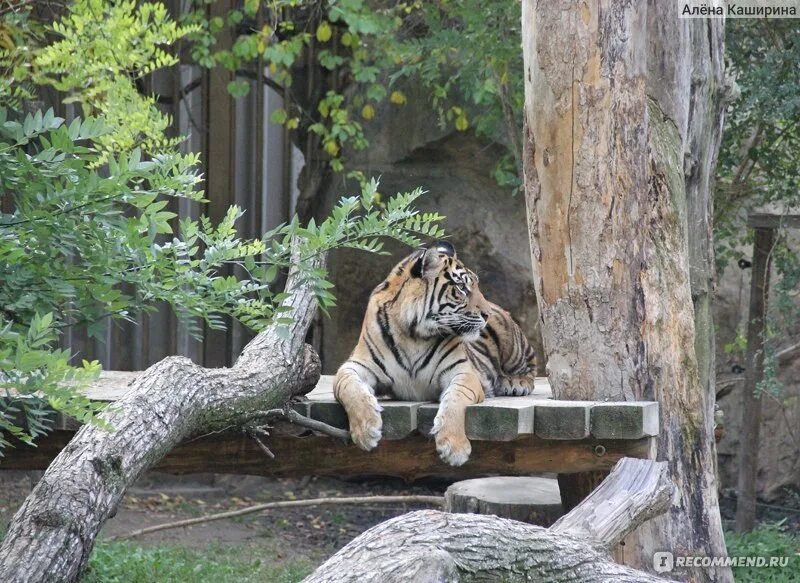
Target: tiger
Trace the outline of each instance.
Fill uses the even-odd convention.
[[[367,452],[377,446],[382,434],[381,408],[378,397],[410,401],[439,401],[440,405],[432,429],[438,454],[443,461],[454,466],[464,465],[471,453],[471,445],[465,434],[465,410],[468,405],[479,403],[489,396],[526,396],[533,391],[536,366],[534,351],[521,329],[507,312],[484,297],[479,288],[479,277],[458,259],[454,246],[446,240],[418,249],[400,261],[370,295],[358,342],[351,355],[338,369],[334,383],[334,396],[347,412],[352,441]]]

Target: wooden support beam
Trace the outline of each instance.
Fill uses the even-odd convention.
[[[461,467],[451,467],[440,460],[432,440],[418,434],[400,440],[383,440],[374,451],[366,452],[352,445],[327,437],[312,435],[301,437],[282,435],[276,431],[265,441],[276,457],[268,460],[254,440],[239,432],[222,433],[191,439],[175,448],[153,470],[176,474],[212,472],[257,475],[273,477],[295,477],[303,475],[316,475],[342,477],[394,476],[410,480],[426,477],[463,479],[495,474],[510,475],[527,475],[540,472],[580,472],[609,469],[623,457],[646,458],[649,454],[651,437],[635,440],[543,440],[533,436],[505,442],[474,441],[470,460]],[[20,445],[5,450],[0,469],[17,470],[44,470],[60,451],[66,447],[75,432],[60,430],[39,439],[35,448]]]
[[[425,476],[436,476],[453,478],[485,476],[489,474],[524,475],[536,472],[558,472],[562,474],[609,469],[621,456],[649,458],[652,437],[658,434],[658,404],[653,402],[617,403],[586,401],[553,401],[546,379],[540,379],[532,396],[492,398],[466,409],[466,434],[473,442],[473,453],[466,465],[456,469],[441,462],[429,435],[439,404],[382,400],[383,438],[378,448],[369,453],[330,437],[313,434],[303,428],[284,421],[276,422],[265,442],[276,455],[276,461],[267,460],[255,440],[239,432],[233,432],[192,438],[168,454],[156,469],[172,473],[223,472],[272,476],[291,476],[312,474],[346,476],[387,475],[413,479]],[[75,420],[58,415],[53,434],[39,440],[37,448],[20,447],[8,450],[0,463],[0,469],[44,469],[81,425]],[[333,376],[322,376],[317,385],[303,400],[292,402],[293,409],[303,415],[341,429],[348,429],[346,412],[333,397]],[[140,373],[107,371],[85,391],[92,400],[113,403],[122,398]]]
[[[781,214],[772,212],[761,212],[757,211],[749,214],[747,224],[750,228],[761,229],[792,228],[800,228],[800,214],[796,213]]]
[[[745,380],[743,390],[741,435],[739,455],[738,494],[735,522],[735,529],[740,532],[752,530],[755,522],[755,498],[760,424],[761,420],[761,394],[756,395],[756,388],[763,376],[763,365],[764,353],[763,349],[765,320],[769,287],[769,257],[774,243],[774,228],[756,228],[753,257],[748,318]]]
[[[658,403],[641,401],[633,402],[562,401],[551,399],[550,389],[545,379],[540,379],[534,394],[524,397],[500,397],[488,399],[481,404],[469,406],[466,412],[466,433],[471,440],[508,441],[534,435],[546,440],[619,439],[633,440],[659,435]],[[381,400],[384,439],[402,439],[415,432],[428,437],[439,407],[438,403]],[[333,398],[333,376],[323,375],[314,389],[303,400],[292,405],[299,413],[337,428],[348,429],[348,419],[343,407]],[[139,373],[120,371],[105,371],[86,391],[86,396],[95,401],[114,402],[122,397]],[[79,425],[71,419],[58,418],[56,425],[57,429],[75,429]]]

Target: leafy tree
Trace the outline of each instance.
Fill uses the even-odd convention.
[[[195,9],[183,15],[185,26],[200,27],[188,35],[191,55],[204,68],[221,65],[240,76],[254,77],[264,65],[270,69],[269,79],[262,79],[284,96],[286,106],[274,113],[272,120],[295,131],[301,145],[326,153],[333,171],[347,170],[344,152],[368,147],[362,126],[375,116],[377,106],[386,101],[400,107],[408,101],[400,83],[405,78],[426,87],[443,124],[451,124],[460,132],[472,127],[477,133],[507,146],[510,154],[500,161],[494,175],[503,184],[519,185],[523,90],[518,3],[508,0],[477,1],[372,3],[361,0],[250,0],[222,17],[207,18],[205,0],[194,0]],[[228,90],[237,97],[248,93],[250,85],[241,78],[231,82]],[[231,48],[217,48],[217,38],[224,29],[235,33]]]
[[[746,226],[746,215],[751,208],[773,203],[778,208],[796,207],[800,199],[800,97],[797,90],[800,85],[800,29],[790,20],[731,19],[726,25],[726,43],[730,69],[740,89],[740,96],[729,106],[717,174],[717,189],[715,195],[715,237],[717,266],[720,271],[741,255],[741,245],[752,242]],[[784,232],[780,232],[770,257],[779,277],[775,285],[775,308],[768,316],[765,350],[765,377],[759,388],[777,399],[783,389],[777,378],[778,369],[774,341],[796,321],[797,309],[794,297],[800,278],[800,264],[796,251],[791,248]],[[744,354],[747,342],[725,348]],[[739,337],[744,339],[744,331],[739,331]]]
[[[737,254],[736,247],[742,242],[743,224],[748,208],[776,201],[785,205],[796,205],[800,194],[800,96],[797,89],[800,84],[800,71],[797,66],[800,55],[800,29],[789,20],[733,19],[726,24],[726,43],[730,69],[740,89],[740,96],[728,109],[723,143],[720,156],[715,204],[715,224],[717,231],[717,256],[720,269]]]
[[[196,28],[171,22],[162,4],[148,2],[77,0],[50,26],[34,20],[29,12],[8,14],[0,30],[13,41],[0,52],[0,80],[0,195],[13,202],[13,211],[0,213],[0,397],[0,429],[28,443],[47,430],[50,419],[46,405],[86,422],[99,423],[97,406],[81,395],[80,386],[100,372],[97,361],[71,366],[73,355],[56,347],[62,329],[83,324],[98,338],[108,319],[130,319],[164,301],[197,333],[196,318],[220,329],[227,314],[256,331],[271,323],[285,324],[279,305],[285,296],[274,284],[278,272],[290,266],[290,240],[302,240],[298,262],[324,310],[335,302],[325,270],[308,268],[309,258],[339,246],[381,252],[380,237],[389,236],[414,246],[424,237],[441,237],[438,214],[419,215],[412,207],[421,190],[400,194],[379,205],[378,182],[364,180],[361,195],[342,199],[325,221],[302,226],[296,218],[253,241],[238,238],[235,223],[244,211],[234,206],[217,226],[205,218],[180,220],[166,208],[171,197],[203,201],[197,154],[179,154],[176,141],[163,136],[171,121],[156,110],[154,99],[140,96],[135,81],[153,70],[175,63],[166,48]],[[50,110],[21,115],[19,108],[33,100],[40,85],[54,85],[87,114],[68,123]],[[228,265],[240,265],[247,276],[241,279],[224,274]],[[9,442],[0,434],[0,450]]]

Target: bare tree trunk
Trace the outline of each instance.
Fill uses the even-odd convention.
[[[557,399],[659,400],[661,404],[663,430],[658,443],[658,458],[668,461],[678,493],[667,515],[648,524],[626,540],[625,563],[651,568],[653,551],[668,549],[679,555],[726,556],[716,491],[712,429],[713,389],[713,342],[710,309],[713,275],[710,186],[721,134],[723,79],[722,64],[723,20],[680,20],[677,2],[627,2],[607,0],[537,2],[523,1],[523,40],[526,92],[525,180],[534,275],[549,376]],[[689,572],[693,581],[732,581],[729,568]]]
[[[352,541],[317,569],[304,583],[373,583],[504,581],[509,583],[527,581],[606,583],[651,582],[664,580],[613,562],[607,552],[637,525],[667,509],[673,487],[669,479],[666,464],[626,458],[619,462],[605,482],[584,502],[547,529],[490,515],[452,514],[435,511],[418,511],[389,520],[370,529]]]
[[[115,429],[108,431],[89,425],[84,426],[56,458],[14,517],[0,549],[0,581],[6,583],[76,581],[85,568],[96,537],[106,520],[114,516],[126,488],[174,447],[188,437],[239,426],[249,413],[280,407],[293,396],[310,391],[319,378],[320,365],[318,357],[303,341],[315,309],[313,294],[291,276],[287,289],[295,291],[286,302],[294,319],[287,340],[272,327],[265,330],[249,343],[234,366],[229,369],[205,369],[182,357],[169,357],[152,366],[136,379],[127,394],[102,416]]]

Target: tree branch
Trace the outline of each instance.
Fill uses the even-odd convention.
[[[600,545],[609,550],[615,547],[625,536],[647,520],[663,513],[667,508],[673,492],[674,486],[669,478],[667,463],[633,458],[623,458],[616,465],[612,471],[596,489],[576,507],[551,526],[550,530],[594,540]]]
[[[274,409],[266,411],[259,411],[248,414],[247,420],[284,418],[289,422],[312,430],[323,434],[349,442],[350,440],[350,435],[349,431],[337,428],[320,421],[309,418],[288,407],[280,409]]]
[[[318,355],[303,342],[316,308],[314,292],[305,284],[298,268],[290,271],[286,289],[289,295],[283,303],[287,316],[293,318],[288,337],[274,325],[259,333],[245,348],[234,366],[228,369],[205,369],[182,357],[169,357],[140,374],[116,407],[107,409],[100,416],[115,429],[110,432],[93,425],[84,425],[53,462],[12,520],[0,550],[0,581],[11,583],[26,581],[77,581],[85,568],[96,537],[106,520],[115,514],[127,487],[177,445],[193,435],[212,432],[230,426],[243,426],[249,411],[278,409],[293,397],[308,392],[318,381],[320,369]],[[298,245],[293,242],[293,256],[299,260]],[[315,267],[321,267],[323,262],[321,256],[313,261]]]

